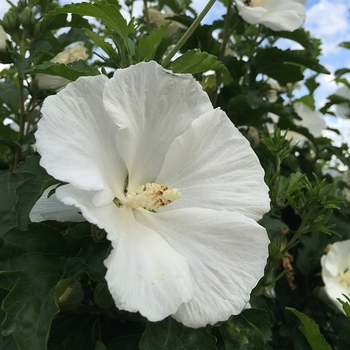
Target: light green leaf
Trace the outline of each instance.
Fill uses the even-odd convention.
[[[117,7],[105,1],[101,1],[96,3],[81,2],[83,3],[72,4],[66,5],[49,12],[47,16],[48,17],[63,13],[69,13],[78,14],[82,16],[91,16],[100,19],[104,21],[107,28],[112,30],[119,34],[123,39],[123,40],[126,45],[129,28],[126,21],[119,11]]]
[[[170,21],[164,25],[151,31],[150,35],[146,35],[139,38],[138,48],[139,50],[139,59],[140,61],[144,60],[148,61],[154,58],[157,49],[166,34],[168,26],[170,25]]]
[[[285,308],[295,314],[301,321],[303,325],[297,328],[304,334],[310,345],[313,350],[332,350],[330,346],[326,341],[323,336],[320,332],[319,327],[316,322],[304,314],[292,308]]]
[[[101,74],[96,67],[92,67],[88,65],[85,61],[81,60],[80,61],[76,61],[68,64],[64,64],[56,63],[48,61],[34,67],[30,72],[33,73],[42,73],[56,76],[60,76],[69,80],[74,81],[81,76],[93,76]]]
[[[198,49],[188,51],[184,54],[171,63],[169,67],[174,73],[189,73],[194,74],[211,70],[219,70],[225,73],[229,74],[227,69],[222,62],[218,60],[216,56],[211,55],[206,52],[202,52]]]

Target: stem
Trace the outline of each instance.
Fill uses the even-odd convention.
[[[224,56],[225,54],[227,44],[230,37],[230,26],[231,18],[232,4],[232,0],[228,0],[226,16],[225,17],[223,35],[222,44],[221,42],[220,56]],[[218,69],[215,73],[216,81],[216,91],[211,94],[210,99],[211,97],[211,102],[214,108],[216,107],[218,94],[218,89],[220,85],[221,81],[221,73]]]
[[[207,4],[202,11],[194,21],[182,37],[168,54],[162,61],[162,66],[165,67],[169,64],[172,58],[185,43],[192,34],[209,11],[214,4],[216,0],[209,0]]]
[[[148,0],[143,0],[144,6],[145,15],[147,26],[147,30],[149,34],[151,30],[151,28],[149,18],[148,8],[147,1]]]

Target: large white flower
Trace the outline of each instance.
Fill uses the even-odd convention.
[[[293,104],[293,106],[295,111],[301,119],[301,120],[294,119],[294,123],[299,126],[307,128],[311,135],[315,137],[322,137],[322,131],[326,128],[326,124],[318,111],[313,110],[305,104],[301,102],[297,102]],[[291,130],[287,132],[286,136],[286,140],[293,139],[293,144],[298,142],[300,146],[308,139],[303,135]],[[267,117],[271,118],[274,123],[277,123],[280,117],[278,115],[269,112]],[[274,125],[268,122],[267,126],[268,130],[272,133],[274,129]]]
[[[343,241],[334,243],[328,253],[321,258],[322,274],[323,281],[325,285],[324,290],[329,298],[340,311],[343,311],[341,303],[336,298],[346,301],[343,295],[344,294],[348,296],[350,292],[350,240]]]
[[[350,117],[350,111],[349,104],[347,103],[339,103],[341,104],[336,104],[336,114],[340,117],[345,119],[349,119]],[[350,91],[349,87],[345,86],[343,86],[336,90],[335,94],[350,100]]]
[[[56,189],[56,197],[65,204],[77,206],[87,220],[105,230],[113,248],[105,263],[107,268],[106,280],[117,307],[132,312],[138,311],[152,321],[161,320],[169,315],[188,326],[197,327],[215,323],[241,311],[248,301],[251,290],[263,275],[267,254],[268,237],[265,230],[255,222],[269,209],[268,189],[263,180],[264,174],[256,156],[245,139],[221,110],[212,108],[209,98],[191,75],[173,74],[152,61],[117,70],[112,80],[105,76],[83,77],[72,83],[56,95],[46,99],[36,135],[38,152],[42,155],[41,164],[56,179],[69,183]]]
[[[304,5],[306,1],[302,0],[236,0],[236,2],[239,14],[245,21],[251,24],[262,24],[275,31],[294,31],[302,26],[306,18],[306,13]]]

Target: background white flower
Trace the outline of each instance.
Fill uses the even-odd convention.
[[[298,126],[300,126],[308,129],[311,135],[315,137],[322,137],[322,131],[326,128],[326,124],[318,111],[313,110],[305,104],[301,102],[297,102],[293,104],[293,106],[295,111],[301,119],[301,120],[294,119],[294,123]],[[305,136],[292,130],[288,130],[286,137],[288,140],[293,138],[293,144],[299,142],[299,146],[308,139]],[[268,117],[271,118],[274,123],[277,123],[280,117],[278,115],[271,113],[267,113]],[[274,128],[273,124],[269,123],[268,122],[267,127],[270,133],[272,133]]]
[[[0,51],[6,51],[7,49],[7,45],[6,40],[8,39],[7,36],[7,35],[2,26],[0,24]]]
[[[334,243],[328,253],[321,258],[322,274],[322,278],[325,285],[324,290],[331,301],[339,310],[343,312],[341,304],[336,298],[346,301],[346,300],[342,294],[348,295],[350,292],[350,240],[343,241]]]
[[[88,56],[83,45],[81,44],[77,44],[61,52],[54,57],[50,62],[66,64],[76,61],[83,60],[87,60]],[[38,83],[38,88],[42,90],[46,89],[47,90],[51,90],[55,91],[60,89],[66,86],[71,81],[65,78],[58,76],[51,75],[47,74],[39,73],[35,75]]]
[[[55,196],[65,204],[77,206],[87,220],[105,230],[113,248],[105,263],[107,268],[106,280],[117,307],[133,312],[138,311],[152,321],[158,321],[169,315],[190,327],[199,327],[215,323],[241,311],[249,300],[251,291],[263,274],[267,256],[268,239],[265,229],[256,223],[269,208],[268,188],[264,182],[264,173],[255,154],[246,140],[219,109],[213,110],[210,100],[192,76],[175,74],[165,70],[155,62],[148,62],[117,70],[113,78],[109,80],[106,76],[83,77],[70,84],[56,95],[46,99],[42,111],[43,117],[39,123],[36,135],[38,152],[42,155],[41,164],[53,177],[70,184],[58,187]],[[177,191],[159,190],[161,185],[181,191],[182,197],[173,201]],[[171,204],[158,208],[155,203],[164,201]],[[153,194],[142,190],[156,188]],[[154,208],[155,213],[142,207]],[[128,185],[123,186],[128,175]]]
[[[251,24],[262,24],[275,31],[279,31],[283,30],[290,31],[294,31],[302,26],[306,18],[306,13],[304,5],[306,1],[300,0],[248,0],[244,1],[240,0],[236,0],[236,2],[239,14],[245,21]]]
[[[350,104],[346,103],[335,104],[336,110],[336,114],[340,117],[345,119],[349,119],[350,117],[350,110],[349,105]],[[350,89],[346,86],[342,86],[336,90],[335,94],[341,96],[345,98],[350,99]]]

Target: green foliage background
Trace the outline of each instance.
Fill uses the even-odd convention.
[[[300,101],[315,109],[314,93],[319,86],[316,76],[329,73],[319,62],[321,42],[301,28],[291,32],[275,32],[261,25],[249,25],[239,16],[234,3],[230,0],[222,1],[227,8],[227,14],[210,25],[199,24],[180,48],[176,45],[197,16],[189,0],[145,1],[144,16],[126,21],[120,13],[120,5],[117,0],[104,0],[60,6],[56,0],[18,0],[4,16],[0,23],[8,34],[7,49],[0,53],[0,62],[8,64],[0,73],[0,315],[1,325],[0,350],[75,349],[94,350],[139,349],[146,350],[177,349],[202,350],[289,349],[350,350],[350,320],[345,314],[337,313],[319,298],[318,292],[322,285],[320,259],[327,245],[336,241],[350,238],[350,207],[342,194],[349,184],[341,180],[342,170],[349,166],[348,144],[336,145],[328,138],[312,136],[312,131],[297,125],[298,117],[292,103]],[[39,164],[39,157],[35,151],[34,133],[43,101],[55,91],[40,90],[35,77],[40,73],[63,77],[72,81],[83,75],[107,74],[110,78],[116,69],[152,59],[177,73],[191,73],[202,85],[215,107],[221,107],[250,142],[266,172],[266,181],[270,189],[271,209],[260,222],[267,230],[271,241],[265,274],[251,294],[250,308],[222,323],[200,329],[189,329],[169,317],[161,322],[153,323],[138,315],[116,309],[107,287],[103,262],[110,248],[104,232],[89,223],[30,223],[29,212],[44,190],[55,182]],[[176,15],[173,19],[182,24],[175,33],[168,35],[169,22],[158,28],[148,20],[148,8],[163,9],[166,4]],[[48,62],[57,54],[76,42],[83,43],[91,59],[65,64]],[[348,99],[332,94],[320,112],[332,114],[331,105],[342,103],[350,105]],[[283,130],[288,129],[304,135],[308,141],[295,145],[285,139]],[[280,38],[287,38],[302,45],[300,50],[280,49],[274,45]],[[277,92],[276,101],[267,98],[271,86],[266,82],[271,77],[286,89]],[[301,81],[308,90],[307,95],[295,97],[292,84]],[[272,135],[266,125],[272,122],[267,112],[278,114],[280,118]],[[336,71],[336,81],[350,86],[345,77],[349,68]],[[175,47],[182,54],[171,61],[169,55]],[[133,0],[124,2],[132,9]],[[4,120],[12,120],[12,125],[4,124]],[[252,134],[255,129],[260,131],[259,136]],[[93,16],[94,22],[83,16]],[[343,47],[350,48],[349,43],[343,43]]]

